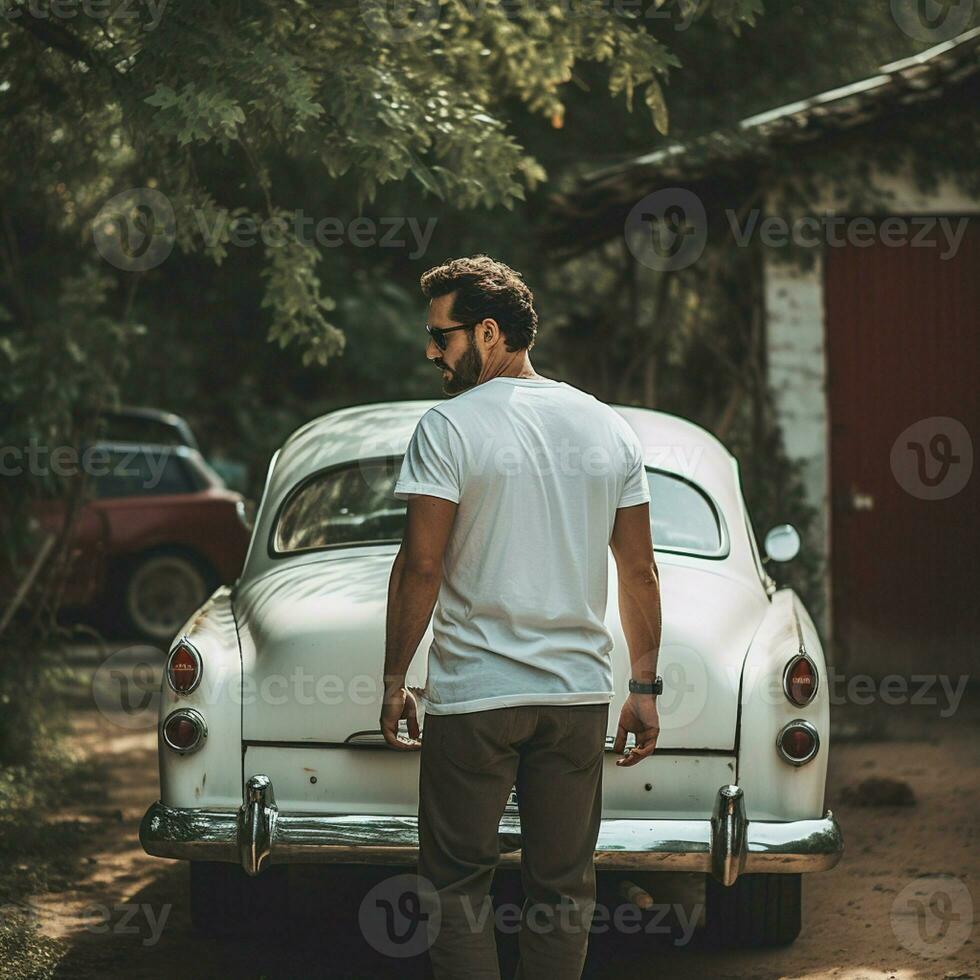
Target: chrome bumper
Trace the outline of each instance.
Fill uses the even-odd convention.
[[[138,835],[145,852],[160,857],[241,863],[247,874],[256,875],[270,863],[361,863],[385,865],[414,865],[419,854],[416,817],[300,814],[282,814],[278,809],[269,777],[257,774],[247,782],[245,803],[237,810],[177,809],[155,802],[143,817]],[[707,872],[728,886],[742,873],[794,873],[826,870],[837,864],[843,851],[843,838],[836,819],[828,809],[823,818],[788,822],[747,821],[741,787],[730,785],[720,787],[711,820],[673,819],[603,819],[596,846],[595,864],[598,869]],[[499,826],[500,867],[520,866],[520,819],[505,814]]]

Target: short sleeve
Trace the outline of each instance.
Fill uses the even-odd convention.
[[[623,489],[617,508],[637,505],[651,501],[651,497],[647,475],[644,464],[642,446],[635,432],[630,428],[629,433],[630,438],[627,448],[627,456],[628,466]]]
[[[438,497],[459,503],[462,487],[462,442],[455,427],[442,413],[431,408],[419,421],[406,452],[394,490],[394,496],[402,500],[417,495],[428,495]]]

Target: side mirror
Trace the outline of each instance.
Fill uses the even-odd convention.
[[[790,561],[798,555],[801,547],[801,540],[798,532],[792,525],[784,524],[773,527],[766,535],[764,543],[766,553],[769,560],[782,563]]]

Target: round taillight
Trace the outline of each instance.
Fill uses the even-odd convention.
[[[181,695],[189,694],[196,688],[200,681],[202,672],[202,663],[200,655],[194,646],[187,639],[182,639],[169,655],[166,668],[166,672],[169,684],[174,692]]]
[[[786,697],[794,704],[798,706],[805,706],[812,701],[816,693],[818,681],[818,676],[813,662],[806,656],[801,654],[789,661],[784,672],[783,687]]]
[[[163,737],[169,747],[180,752],[190,752],[199,748],[207,736],[207,729],[203,717],[193,709],[178,709],[170,714],[166,719],[163,725]]]
[[[786,762],[799,767],[812,760],[816,755],[819,748],[819,738],[816,730],[813,725],[801,719],[789,723],[782,729],[777,737],[776,745],[780,755]]]

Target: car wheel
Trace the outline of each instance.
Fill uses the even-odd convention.
[[[127,627],[136,635],[149,641],[165,645],[169,644],[185,621],[209,596],[213,590],[210,576],[199,562],[185,552],[151,552],[134,560],[126,569],[121,589],[122,609]]]
[[[270,937],[269,927],[279,922],[286,922],[288,914],[288,879],[286,866],[274,866],[267,868],[254,878],[247,875],[240,865],[223,862],[191,861],[190,866],[190,916],[192,928],[201,936],[234,937],[250,935],[264,942]]]
[[[785,945],[793,942],[801,931],[802,879],[801,874],[748,874],[740,876],[732,886],[726,887],[708,875],[705,885],[705,922],[708,939],[713,945],[729,947],[760,947]]]

